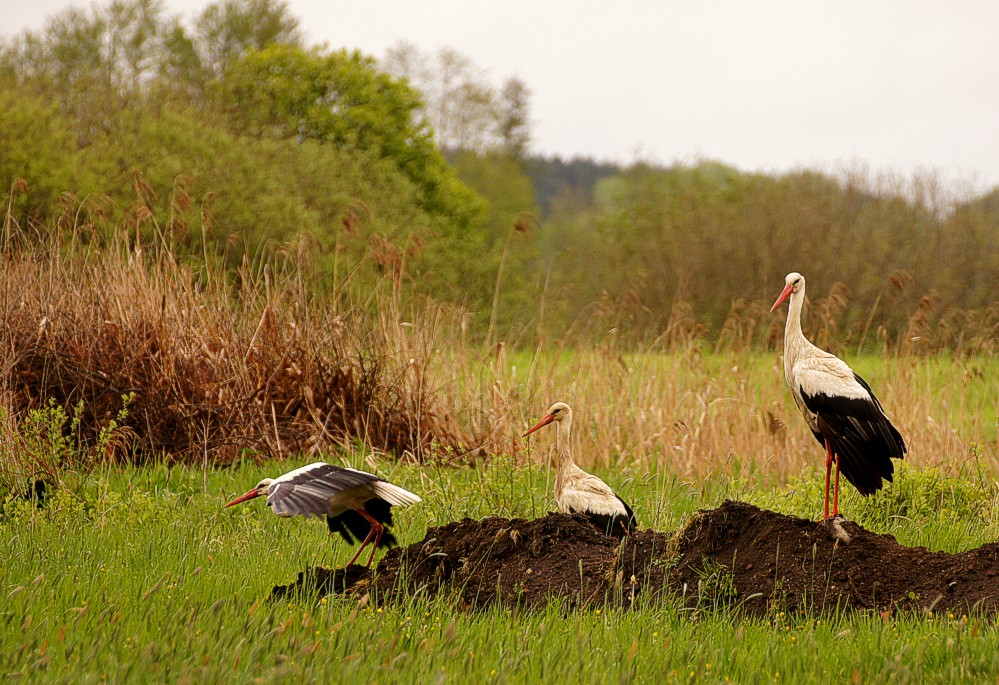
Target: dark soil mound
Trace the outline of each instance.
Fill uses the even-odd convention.
[[[357,564],[353,564],[345,568],[332,570],[321,567],[316,567],[299,573],[296,582],[285,586],[275,586],[272,590],[271,599],[283,599],[300,595],[362,594],[370,584],[372,574],[368,568]]]
[[[993,543],[962,553],[932,552],[923,547],[910,548],[899,545],[892,535],[876,535],[847,520],[841,524],[850,539],[849,545],[834,540],[823,524],[766,511],[745,503],[727,501],[717,510],[700,512],[680,534],[676,547],[679,558],[670,575],[670,583],[691,601],[735,601],[750,613],[761,614],[772,608],[790,611],[823,611],[841,608],[951,610],[961,613],[975,610],[994,614],[999,607],[999,545]]]
[[[456,594],[470,608],[497,602],[536,608],[557,597],[571,607],[610,602],[630,608],[639,596],[655,596],[667,591],[691,606],[735,606],[752,615],[775,610],[802,612],[849,608],[889,610],[897,608],[995,612],[999,607],[999,545],[990,545],[958,555],[900,546],[891,535],[875,535],[850,522],[841,522],[849,544],[837,541],[824,525],[767,511],[742,503],[727,501],[718,509],[700,512],[676,537],[653,531],[640,531],[622,540],[601,534],[583,517],[555,513],[536,520],[491,518],[475,521],[468,519],[429,529],[423,541],[387,552],[374,573],[356,565],[334,571],[318,568],[301,573],[293,585],[274,587],[272,597],[279,598],[292,594],[339,594],[359,596],[373,591],[382,601],[447,592]]]
[[[275,587],[271,596],[278,599],[294,593],[341,593],[355,595],[375,590],[381,598],[392,600],[401,596],[434,595],[446,591],[456,593],[468,607],[481,607],[498,600],[508,605],[541,606],[555,597],[573,606],[602,603],[614,597],[629,606],[642,591],[658,591],[665,587],[668,536],[652,531],[640,531],[622,540],[602,534],[582,515],[551,514],[532,521],[491,517],[476,521],[468,519],[428,529],[424,540],[404,548],[394,547],[381,559],[374,574],[356,565],[333,571],[317,568],[301,573],[294,584]]]

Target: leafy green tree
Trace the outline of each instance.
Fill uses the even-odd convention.
[[[146,84],[157,78],[164,54],[162,35],[164,12],[162,0],[117,0],[103,6],[96,5],[88,11],[70,8],[50,18],[41,33],[27,32],[6,43],[3,53],[4,71],[12,78],[15,84],[51,101],[72,117],[80,144],[84,145],[114,128],[121,113],[140,96]]]
[[[17,179],[23,179],[27,184],[26,192],[14,194],[14,210],[34,223],[39,223],[55,210],[59,195],[70,190],[81,197],[100,189],[97,170],[83,152],[79,150],[71,121],[55,107],[40,97],[13,88],[0,90],[0,169],[0,181],[4,197]]]
[[[564,160],[558,156],[548,157],[535,155],[527,157],[524,161],[525,170],[531,180],[543,218],[547,218],[553,207],[558,206],[560,212],[565,213],[571,205],[578,212],[593,204],[593,189],[601,179],[619,174],[622,170],[618,165],[605,162],[601,163],[589,158],[580,157]]]
[[[486,73],[465,56],[450,48],[443,48],[432,54],[424,53],[411,43],[400,41],[388,50],[381,64],[386,71],[405,80],[423,95],[423,104],[418,114],[434,129],[438,146],[448,152],[472,151],[480,154],[500,150],[519,159],[525,157],[530,141],[529,88],[518,78],[509,78],[498,91],[489,83]]]
[[[153,90],[164,92],[175,101],[187,105],[204,106],[204,91],[212,75],[200,56],[197,39],[177,17],[172,17],[161,29],[162,43],[163,47],[157,71],[157,77]],[[152,97],[159,97],[159,93],[154,93]]]
[[[537,292],[535,277],[530,265],[537,256],[535,234],[538,228],[534,203],[534,189],[517,159],[498,151],[481,154],[466,151],[453,156],[453,163],[461,179],[482,196],[486,206],[485,214],[466,235],[456,237],[453,245],[443,245],[428,256],[437,260],[429,265],[441,284],[449,284],[450,292],[439,292],[450,300],[458,299],[470,307],[487,339],[501,331],[503,338],[515,337],[533,317]],[[459,254],[468,255],[467,259],[454,259]]]
[[[273,45],[262,50],[251,52],[229,69],[222,85],[222,98],[236,124],[249,134],[301,141],[313,140],[340,150],[372,151],[393,164],[420,190],[422,207],[430,213],[450,217],[460,226],[466,226],[480,210],[475,195],[460,182],[434,145],[432,132],[426,124],[416,121],[415,113],[421,104],[418,94],[405,84],[376,69],[374,60],[357,52],[306,50],[291,45]]]
[[[228,68],[252,50],[261,50],[273,44],[280,44],[300,47],[302,43],[302,33],[297,19],[290,13],[287,2],[276,0],[223,0],[207,6],[195,22],[197,42],[201,50],[204,67],[216,77],[222,77]]]
[[[529,106],[530,91],[526,84],[518,78],[510,78],[504,84],[499,96],[499,104],[498,133],[502,147],[507,153],[518,159],[523,159],[526,155],[531,141]]]

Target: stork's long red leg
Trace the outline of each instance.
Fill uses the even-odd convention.
[[[353,564],[358,558],[365,547],[369,542],[374,534],[374,528],[372,527],[368,535],[363,542],[355,554],[346,565],[345,568]]]
[[[828,440],[825,441],[827,454],[826,461],[825,487],[824,508],[824,520],[829,519],[829,499],[830,477],[831,467],[833,459],[833,455],[831,445]],[[837,479],[838,477],[838,467],[837,469]]]
[[[840,465],[840,457],[838,453],[834,456],[836,469],[835,474],[834,490],[833,511],[833,517],[838,516],[838,497],[839,487]]]
[[[351,560],[347,562],[347,567],[354,563],[371,541],[372,536],[375,538],[375,548],[371,551],[371,555],[368,559],[368,568],[371,568],[371,560],[375,558],[375,549],[378,549],[378,544],[382,538],[382,533],[386,528],[376,520],[373,516],[363,509],[355,509],[356,512],[368,520],[372,528],[368,531],[368,535],[357,549],[357,554],[355,554]]]
[[[379,522],[371,518],[373,527],[376,532],[376,536],[369,559],[367,563],[367,567],[370,568],[375,552],[376,552],[384,531],[384,526]]]
[[[384,530],[384,526],[370,515],[367,511],[359,507],[356,511],[369,521],[371,526],[368,534],[352,559],[348,562],[347,566],[353,564],[360,555],[363,550],[369,543],[373,536],[375,539],[374,546],[367,565],[369,569],[376,551]]]

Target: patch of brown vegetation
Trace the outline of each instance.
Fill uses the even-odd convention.
[[[701,512],[673,538],[655,531],[641,531],[621,541],[600,533],[581,517],[553,513],[533,521],[500,518],[468,519],[429,529],[423,541],[387,552],[373,573],[357,565],[333,571],[317,568],[300,574],[296,583],[273,588],[273,599],[299,594],[377,595],[382,601],[401,601],[409,597],[452,592],[466,607],[479,608],[496,602],[537,609],[555,598],[571,606],[614,604],[631,608],[639,597],[653,598],[667,593],[690,607],[733,607],[752,616],[775,611],[818,613],[839,609],[910,610],[996,613],[999,608],[999,543],[956,554],[900,546],[892,536],[874,534],[849,521],[841,524],[852,540],[847,544],[835,541],[823,524],[763,510],[745,503],[726,501],[717,509]]]
[[[362,441],[371,448],[416,461],[459,450],[467,442],[457,424],[439,403],[438,391],[424,373],[425,360],[417,351],[399,350],[398,332],[355,309],[340,309],[304,291],[289,276],[276,279],[244,269],[234,280],[226,273],[200,274],[177,264],[169,254],[150,256],[123,243],[83,259],[25,252],[10,257],[4,267],[0,317],[2,391],[5,407],[14,417],[52,401],[68,408],[84,403],[76,440],[91,441],[123,408],[123,396],[132,394],[125,423],[135,441],[112,455],[94,455],[97,460],[142,460],[162,453],[177,461],[227,463],[249,447],[265,456],[324,451]]]

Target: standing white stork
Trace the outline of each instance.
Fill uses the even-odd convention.
[[[635,516],[629,505],[621,498],[601,479],[584,471],[575,464],[571,455],[570,440],[572,417],[572,409],[565,402],[555,402],[539,422],[525,433],[524,437],[553,422],[557,424],[555,455],[556,474],[554,487],[556,502],[561,513],[578,513],[586,515],[598,529],[608,534],[615,532],[620,528],[628,535],[636,526]]]
[[[419,496],[369,473],[322,462],[315,462],[287,473],[275,479],[265,478],[252,489],[224,506],[228,507],[265,494],[274,514],[284,517],[299,515],[306,517],[325,516],[330,532],[340,534],[350,545],[356,540],[362,540],[361,546],[346,566],[353,564],[374,537],[374,544],[367,566],[371,565],[377,547],[396,544],[395,537],[384,529],[392,525],[391,506],[414,504],[422,501]]]
[[[894,468],[891,458],[903,459],[907,449],[903,438],[888,418],[869,385],[842,360],[812,344],[803,335],[800,318],[805,295],[805,278],[793,271],[786,276],[784,289],[771,308],[771,313],[786,299],[790,299],[785,329],[784,350],[785,377],[798,407],[815,437],[826,448],[826,465],[824,519],[829,520],[829,493],[831,464],[836,464],[832,517],[838,516],[839,471],[866,497],[883,488],[883,480],[892,481]]]

